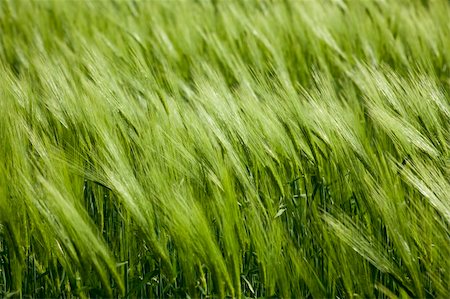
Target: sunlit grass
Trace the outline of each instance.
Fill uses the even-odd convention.
[[[0,297],[44,298],[135,297],[200,297],[367,298],[450,297],[450,6],[448,1],[418,1],[1,1],[0,11]]]

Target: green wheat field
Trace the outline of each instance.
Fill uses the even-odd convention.
[[[450,2],[446,0],[331,0],[311,1],[291,0],[240,1],[188,0],[115,1],[77,0],[0,0],[0,298],[450,298]]]

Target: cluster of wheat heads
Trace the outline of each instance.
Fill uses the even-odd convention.
[[[124,1],[4,1],[0,5],[0,297],[44,298],[135,297],[198,297],[367,298],[450,297],[450,6],[448,1]]]

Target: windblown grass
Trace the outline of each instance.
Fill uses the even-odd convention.
[[[0,11],[0,296],[45,297],[262,297],[367,298],[450,297],[450,6],[448,1],[335,1],[1,1]]]

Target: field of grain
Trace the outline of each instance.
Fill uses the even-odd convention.
[[[308,1],[271,0],[260,1],[168,0],[141,1],[49,0],[42,1],[4,0],[0,1],[0,298],[419,298],[450,298],[450,2],[446,0]]]

